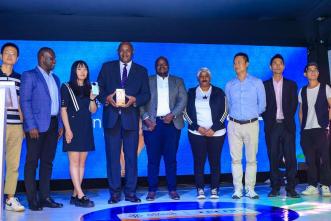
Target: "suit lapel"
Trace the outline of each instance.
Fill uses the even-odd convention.
[[[134,65],[133,61],[130,69],[128,73],[128,80],[127,84],[128,86],[129,82],[133,81],[134,84],[135,74],[136,70],[135,70],[136,68],[135,63]]]
[[[285,106],[286,108],[285,100],[286,102],[288,95],[287,97],[288,87],[287,80],[283,78],[283,82],[282,93],[282,104],[283,110]]]
[[[115,64],[115,74],[116,72],[115,76],[116,80],[117,88],[121,88],[121,75],[120,66],[120,62],[119,60],[116,66]]]
[[[40,68],[36,67],[37,74],[36,75],[37,77],[44,87],[49,97],[50,97],[50,94],[49,89],[47,85],[46,81],[43,76],[43,75],[39,69]]]
[[[169,74],[168,82],[169,98],[169,108],[172,109],[170,108],[174,106],[171,102],[173,101],[174,103],[175,99],[173,99],[173,97],[175,92],[174,88],[175,90],[175,86],[176,87],[174,78],[172,78]]]
[[[154,91],[156,95],[155,95],[156,97],[155,102],[156,108],[158,104],[158,97],[157,82],[157,75],[156,75],[151,78],[151,82],[150,89],[153,94]]]
[[[270,86],[271,92],[270,90],[271,94],[270,92],[272,102],[275,104],[275,105],[277,109],[277,104],[276,100],[275,89],[273,85],[273,78],[271,78],[270,83],[269,82]]]

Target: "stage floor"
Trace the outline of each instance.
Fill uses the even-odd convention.
[[[270,220],[331,221],[331,197],[323,197],[318,196],[310,197],[302,197],[298,199],[287,198],[284,189],[281,190],[281,197],[269,198],[267,196],[269,189],[268,185],[260,185],[256,187],[256,192],[260,195],[260,199],[254,200],[244,197],[238,201],[231,198],[233,187],[220,187],[220,200],[211,200],[207,198],[206,200],[196,200],[196,189],[192,186],[180,186],[178,190],[181,196],[181,200],[175,201],[169,199],[166,189],[163,188],[158,192],[157,199],[151,203],[156,205],[151,205],[145,199],[147,193],[147,189],[139,188],[137,195],[142,198],[142,203],[138,204],[129,203],[123,200],[120,203],[113,205],[106,204],[110,193],[105,189],[94,189],[86,191],[86,194],[94,201],[96,206],[93,208],[80,208],[69,204],[70,191],[54,192],[52,195],[56,201],[63,203],[64,207],[60,209],[56,209],[44,208],[43,211],[33,212],[28,209],[22,213],[18,213],[6,211],[4,220],[13,221],[67,221],[80,220],[84,221],[129,220],[149,220],[148,217],[154,216],[153,220],[230,220],[241,221]],[[27,206],[27,202],[23,194],[18,195],[23,205]],[[127,213],[116,218],[109,218],[112,214]],[[301,192],[307,185],[298,185],[297,190]],[[206,191],[207,197],[210,192]]]

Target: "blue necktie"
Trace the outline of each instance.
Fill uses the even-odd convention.
[[[124,64],[124,66],[122,76],[121,84],[122,88],[125,88],[125,85],[128,79],[127,70],[126,66],[128,65],[126,64]]]

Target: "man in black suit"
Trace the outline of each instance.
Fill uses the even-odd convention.
[[[123,143],[123,149],[125,157],[125,165],[126,171],[125,176],[126,182],[124,192],[126,201],[137,202],[141,201],[136,195],[137,173],[137,154],[139,131],[139,107],[148,102],[150,98],[150,93],[147,70],[142,66],[132,62],[133,50],[133,45],[129,42],[121,42],[118,48],[119,60],[104,63],[98,77],[98,82],[100,89],[100,94],[98,98],[104,106],[103,111],[103,122],[107,164],[107,173],[111,197],[107,203],[118,203],[121,198],[121,177],[120,156],[122,141]],[[116,102],[116,89],[124,89],[126,96],[126,102],[124,106],[118,106]]]
[[[295,123],[294,116],[296,112],[298,102],[297,93],[297,87],[296,83],[283,77],[283,73],[285,66],[283,57],[279,54],[275,54],[270,61],[270,68],[273,73],[273,77],[270,79],[264,82],[267,100],[266,111],[262,114],[265,126],[265,137],[267,145],[270,164],[270,175],[272,191],[267,196],[272,197],[280,195],[279,190],[280,190],[282,175],[279,170],[280,164],[283,158],[285,159],[285,164],[287,180],[286,190],[287,192],[287,196],[295,198],[299,197],[299,195],[295,190],[295,179],[297,171],[297,167],[295,141]]]

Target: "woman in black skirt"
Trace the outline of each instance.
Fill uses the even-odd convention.
[[[95,102],[96,96],[92,94],[90,81],[89,80],[89,71],[86,62],[82,61],[75,61],[71,68],[71,72],[70,81],[62,85],[61,90],[61,113],[64,126],[64,130],[63,151],[68,152],[68,155],[70,163],[70,173],[74,188],[73,194],[70,200],[70,204],[74,204],[81,207],[94,207],[94,202],[87,197],[85,195],[82,190],[81,185],[84,175],[85,163],[87,157],[88,151],[92,151],[95,149],[91,113],[95,113],[97,109],[96,100]]]

